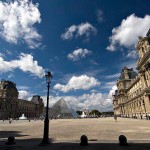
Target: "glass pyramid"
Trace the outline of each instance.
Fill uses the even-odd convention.
[[[71,108],[70,110],[66,103],[64,99],[62,97],[60,100],[55,103],[52,107],[51,109],[50,107],[49,113],[49,117],[52,118],[77,118],[78,116],[78,114]]]

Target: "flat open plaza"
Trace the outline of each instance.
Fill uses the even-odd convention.
[[[89,141],[108,142],[118,142],[118,136],[122,134],[126,136],[129,140],[137,142],[144,142],[142,141],[149,142],[150,140],[150,120],[131,119],[129,118],[118,118],[117,122],[114,121],[114,118],[110,117],[106,118],[102,118],[82,119],[64,119],[50,120],[49,128],[50,127],[49,133],[49,137],[53,139],[53,142],[68,141],[75,142],[79,142],[81,135],[85,134],[86,135],[88,136]],[[0,137],[1,141],[8,137],[8,136],[13,135],[18,139],[29,139],[42,138],[43,134],[43,125],[44,127],[43,121],[39,120],[37,121],[31,120],[31,123],[27,120],[21,121],[22,120],[17,121],[13,120],[11,124],[8,123],[8,121],[0,121]]]
[[[78,150],[82,149],[91,150],[96,150],[103,149],[110,150],[114,149],[121,150],[125,148],[131,150],[135,150],[133,149],[139,150],[143,149],[144,150],[150,149],[150,120],[145,120],[125,118],[118,118],[118,122],[115,122],[113,117],[103,118],[81,119],[64,119],[50,120],[50,131],[49,136],[53,143],[45,147],[38,146],[42,140],[43,134],[44,122],[40,120],[36,121],[32,120],[29,122],[28,120],[20,121],[22,120],[17,121],[13,120],[11,124],[9,124],[8,120],[3,122],[1,119],[0,124],[0,149],[4,150],[9,149],[15,149],[19,150],[26,149],[40,149],[63,150],[61,149],[70,150]],[[118,141],[118,137],[122,134],[127,137],[129,145],[128,147],[124,147],[119,146]],[[87,135],[89,142],[89,146],[85,147],[81,147],[79,143],[80,143],[80,138],[83,134]],[[7,141],[8,136],[12,136],[10,135],[15,136],[16,140],[16,145],[4,145]]]

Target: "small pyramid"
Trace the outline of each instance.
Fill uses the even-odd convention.
[[[78,117],[77,113],[71,108],[70,110],[66,103],[64,99],[62,97],[60,100],[55,103],[52,107],[49,112],[49,117],[52,118],[73,118]]]

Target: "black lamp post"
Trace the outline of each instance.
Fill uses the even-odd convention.
[[[47,87],[48,88],[47,93],[47,99],[46,114],[44,124],[44,130],[43,139],[41,144],[44,145],[46,145],[50,143],[49,140],[49,119],[48,114],[49,100],[49,90],[51,81],[53,76],[52,76],[51,72],[49,72],[44,76],[46,77]]]

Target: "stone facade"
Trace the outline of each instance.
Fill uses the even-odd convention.
[[[137,63],[137,67],[138,73],[134,72],[132,68],[130,70],[126,67],[123,68],[120,76],[118,80],[117,79],[117,84],[118,90],[116,90],[114,95],[113,96],[113,104],[114,114],[119,116],[128,117],[141,118],[146,117],[150,117],[150,29],[145,37],[139,37],[139,40],[137,45],[137,49],[139,56],[138,62]]]
[[[16,89],[16,84],[10,81],[8,81],[2,80],[0,83],[0,119],[17,118],[18,118],[23,114],[28,118],[39,118],[41,113],[43,112],[44,105],[43,103],[43,99],[39,97],[41,96],[36,95],[32,97],[31,101],[24,100],[20,99],[18,99],[18,93],[19,95],[17,88]]]

